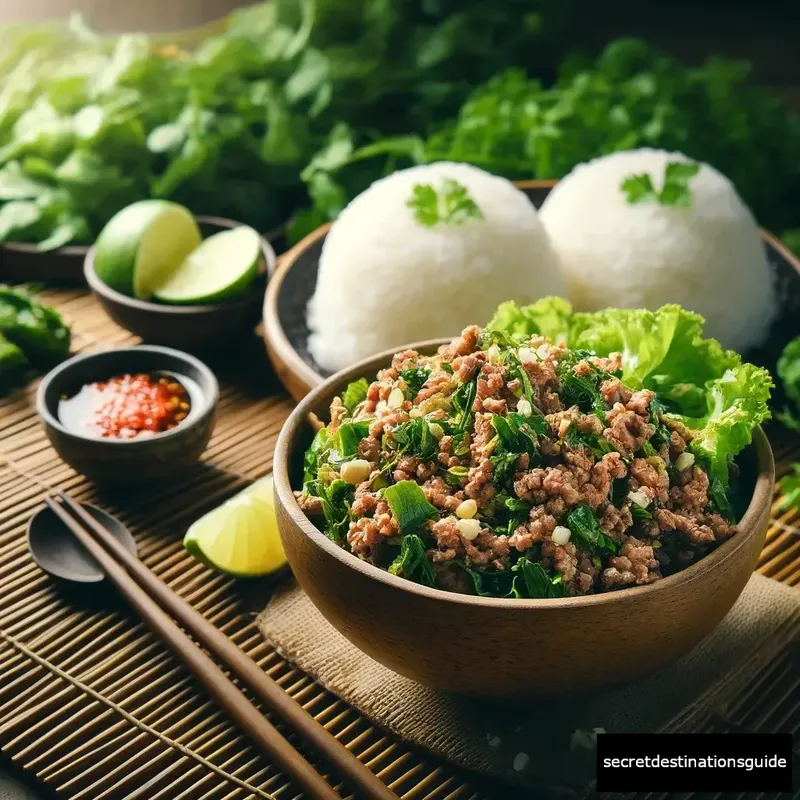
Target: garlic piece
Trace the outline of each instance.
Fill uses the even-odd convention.
[[[556,544],[562,546],[566,545],[569,541],[571,536],[571,532],[569,528],[564,526],[558,526],[553,530],[552,537],[552,541]]]
[[[477,514],[477,504],[475,500],[470,497],[459,504],[455,511],[456,516],[461,519],[471,519]]]
[[[479,520],[473,519],[459,519],[457,525],[459,532],[466,540],[471,541],[475,540],[480,533],[481,527]]]
[[[358,485],[369,477],[371,469],[369,462],[363,459],[357,459],[343,463],[341,469],[341,478],[347,483],[354,485]]]

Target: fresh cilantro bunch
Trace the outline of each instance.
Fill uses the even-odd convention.
[[[686,67],[635,39],[612,41],[593,63],[574,58],[563,63],[556,83],[548,87],[521,68],[504,69],[473,90],[454,118],[438,117],[432,126],[400,129],[397,137],[366,136],[355,125],[337,127],[304,174],[314,208],[298,220],[297,235],[338,214],[346,203],[376,179],[392,171],[415,164],[442,160],[466,162],[512,180],[563,177],[577,164],[616,151],[645,147],[682,152],[695,161],[708,163],[730,178],[760,222],[778,231],[799,226],[796,199],[800,194],[800,116],[789,112],[783,102],[753,84],[748,63],[711,58],[700,67]],[[686,201],[685,187],[675,186],[676,205]]]
[[[438,191],[431,183],[415,184],[411,198],[405,204],[413,210],[415,218],[424,227],[433,227],[439,224],[460,225],[471,219],[480,219],[484,216],[464,185],[452,178],[444,178]]]
[[[625,196],[628,203],[633,204],[652,202],[657,202],[665,206],[688,208],[692,206],[692,197],[689,185],[689,180],[698,173],[700,168],[698,164],[691,162],[669,162],[665,168],[664,180],[661,191],[657,192],[653,184],[651,176],[647,173],[636,175],[632,175],[624,179],[620,187]]]

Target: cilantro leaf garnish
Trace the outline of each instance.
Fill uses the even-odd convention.
[[[649,174],[631,175],[625,178],[620,186],[621,190],[625,193],[628,204],[637,204],[654,200],[658,200],[658,194],[653,185],[652,180]]]
[[[414,211],[414,216],[419,223],[427,227],[433,227],[440,223],[455,225],[460,225],[471,219],[482,219],[483,215],[465,187],[453,178],[443,178],[439,191],[430,183],[415,184],[411,198],[405,204]]]
[[[656,201],[665,206],[688,208],[692,206],[692,196],[689,186],[689,180],[698,173],[700,168],[698,164],[693,162],[669,162],[665,168],[664,184],[660,193],[656,191],[650,175],[646,173],[628,176],[621,182],[620,189],[625,195],[628,203],[633,204]]]

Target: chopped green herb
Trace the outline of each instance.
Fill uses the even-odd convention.
[[[616,554],[617,546],[602,530],[598,520],[590,507],[586,505],[581,505],[574,509],[567,518],[566,524],[582,549],[591,550],[604,550]]]
[[[389,435],[392,448],[397,450],[398,454],[408,454],[424,460],[432,458],[436,453],[438,446],[438,442],[431,432],[430,423],[422,418],[416,418],[400,424],[393,429]]]
[[[355,457],[358,452],[358,446],[361,440],[369,435],[370,420],[357,421],[359,422],[348,421],[341,424],[337,432],[338,451],[341,459],[347,459]]]
[[[587,431],[578,431],[573,424],[571,424],[564,441],[572,448],[584,447],[599,457],[613,450],[612,446],[606,439],[601,436],[593,434]]]
[[[491,423],[506,450],[518,454],[527,453],[534,456],[539,450],[537,435],[542,435],[546,432],[547,424],[543,417],[524,417],[516,413],[510,412],[505,417],[498,414],[492,416]]]
[[[345,538],[349,525],[349,510],[354,498],[354,487],[340,479],[336,479],[327,488],[321,480],[315,480],[305,484],[303,490],[306,495],[318,497],[322,506],[325,523],[325,534],[334,541],[341,541]]]
[[[351,415],[357,406],[366,399],[367,392],[370,386],[364,377],[358,380],[349,384],[342,396],[342,402]]]
[[[525,557],[521,557],[512,568],[512,572],[518,573],[513,581],[512,590],[513,597],[538,599],[563,597],[565,593],[560,574],[552,578],[540,563],[531,561]]]
[[[699,172],[700,167],[697,163],[689,162],[670,162],[665,166],[664,184],[660,193],[655,191],[650,175],[646,174],[632,175],[624,179],[620,187],[626,197],[628,203],[633,204],[656,201],[663,205],[687,208],[692,206],[692,197],[689,187],[689,180]]]
[[[473,407],[477,393],[477,378],[476,378],[463,385],[452,395],[452,401],[453,407],[458,413],[457,422],[455,428],[458,433],[463,433],[469,425],[472,419],[473,411]]]
[[[636,204],[658,200],[658,193],[656,192],[650,175],[646,174],[631,175],[625,178],[621,185],[621,190],[625,193],[627,202],[631,204]]]
[[[398,575],[426,586],[435,587],[436,583],[434,568],[427,556],[425,547],[420,537],[414,533],[403,536],[400,555],[393,561],[388,570],[391,574]]]
[[[316,433],[314,438],[310,446],[304,456],[304,485],[315,479],[324,457],[330,449],[334,438],[328,428],[320,428]]]
[[[469,470],[466,466],[455,466],[448,469],[445,475],[446,481],[452,486],[460,488],[465,482],[468,476]]]
[[[430,370],[422,367],[418,367],[400,371],[400,378],[405,381],[408,386],[408,390],[406,394],[407,399],[413,399],[419,392],[422,387],[430,376]]]
[[[406,205],[413,210],[416,220],[421,224],[427,227],[433,227],[440,223],[455,225],[460,225],[471,219],[483,219],[482,213],[463,185],[453,179],[447,178],[442,180],[441,188],[438,192],[432,184],[415,184],[412,197]]]
[[[404,535],[415,532],[427,520],[437,519],[439,515],[438,510],[430,504],[418,484],[409,480],[405,480],[383,489],[384,495],[398,524],[400,534]]]

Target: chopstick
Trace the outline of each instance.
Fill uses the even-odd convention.
[[[367,797],[377,800],[397,800],[397,796],[343,745],[295,701],[250,658],[220,631],[174,592],[133,556],[75,501],[63,492],[57,492],[54,497],[46,496],[45,501],[99,564],[105,573],[150,627],[186,664],[216,700],[254,741],[261,745],[277,764],[316,800],[333,800],[340,797],[303,757],[226,676],[222,671],[169,616],[167,612],[201,644],[222,662],[269,708],[276,713],[322,755],[340,774]]]

